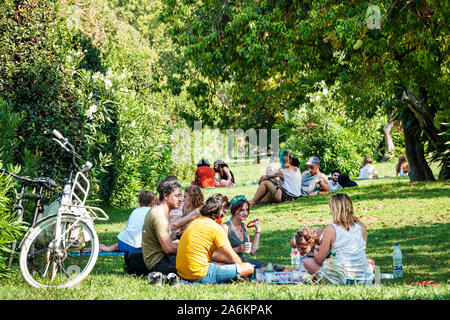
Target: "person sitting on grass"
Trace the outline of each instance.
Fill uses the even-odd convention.
[[[176,230],[177,232],[182,233],[187,227],[190,222],[196,218],[200,216],[200,210],[204,203],[204,197],[200,188],[195,185],[193,185],[186,188],[184,192],[184,203],[182,216],[179,219],[171,221],[171,226],[172,230]]]
[[[343,187],[339,184],[338,180],[340,173],[340,171],[338,170],[333,170],[331,173],[329,181],[330,191],[336,191],[342,188]]]
[[[169,212],[179,207],[181,203],[182,197],[181,185],[179,181],[169,176],[160,182],[157,187],[159,195],[159,204],[153,207],[146,215],[142,231],[142,253],[145,264],[149,272],[160,272],[163,274],[176,273],[175,262],[178,245],[178,241],[176,238],[176,233],[171,230],[169,219]]]
[[[214,187],[216,186],[215,181],[215,169],[211,168],[209,163],[207,159],[201,159],[197,165],[197,168],[195,172],[195,176],[194,181],[191,182],[192,185],[197,185],[201,187],[202,188],[209,188]]]
[[[236,186],[235,183],[234,176],[232,172],[229,168],[228,165],[221,160],[216,160],[214,163],[214,170],[219,176],[220,177],[215,179],[215,186],[218,187],[232,187]]]
[[[292,165],[292,157],[289,151],[283,151],[283,162],[284,168],[279,169],[276,175],[266,175],[261,177],[259,181],[259,186],[254,195],[252,200],[249,201],[250,206],[265,203],[283,202],[297,200],[301,193],[301,174],[298,168]],[[279,184],[273,180],[278,177],[281,179],[280,184]]]
[[[400,155],[398,159],[398,163],[396,165],[396,176],[408,176],[410,171],[408,163],[406,159],[405,155]]]
[[[233,198],[230,203],[230,211],[232,215],[232,218],[226,222],[222,224],[222,226],[226,233],[234,251],[239,255],[243,262],[248,262],[263,269],[266,267],[267,263],[256,259],[249,258],[243,253],[247,253],[254,256],[258,248],[261,231],[261,227],[256,219],[250,226],[245,225],[245,221],[249,217],[250,211],[250,206],[245,196],[240,195]],[[255,233],[253,239],[250,239],[248,228],[252,228],[255,227]],[[282,271],[285,267],[274,264],[275,271]],[[250,249],[246,244],[251,243]]]
[[[378,173],[377,175],[376,169],[372,164],[372,160],[370,157],[366,156],[363,160],[362,164],[360,168],[360,174],[358,178],[359,179],[365,179],[378,178]]]
[[[319,249],[316,248],[314,252],[314,258],[309,258],[304,261],[304,265],[309,274],[317,274],[321,267],[324,261],[329,256],[330,251],[336,253],[336,259],[342,263],[350,279],[354,279],[358,283],[365,283],[373,278],[373,270],[375,263],[372,259],[366,257],[367,235],[366,227],[354,214],[352,202],[346,193],[338,193],[330,196],[329,201],[329,209],[334,223],[326,227],[321,237],[321,241]]]
[[[315,227],[308,227],[298,230],[294,237],[291,240],[291,248],[295,248],[299,251],[300,259],[300,271],[306,271],[304,264],[305,260],[310,257],[314,257],[314,250],[319,244],[320,238],[324,230],[323,228]]]
[[[220,225],[226,215],[229,205],[227,197],[220,194],[215,194],[208,198],[205,204],[200,210],[201,216],[191,222],[183,234],[180,240],[176,260],[176,266],[178,275],[189,282],[207,284],[215,284],[228,282],[249,276],[254,272],[253,266],[249,263],[243,262],[233,249],[224,230]]]
[[[147,190],[143,190],[139,193],[138,198],[140,208],[136,208],[130,215],[124,230],[117,235],[118,242],[110,246],[102,244],[99,245],[99,250],[103,252],[127,252],[141,247],[142,237],[142,229],[145,217],[148,211],[155,205],[156,197],[153,192]]]
[[[319,158],[315,157],[310,157],[306,163],[308,168],[309,169],[302,173],[301,180],[301,196],[313,196],[321,194],[325,194],[330,193],[330,186],[328,181],[328,177],[324,174],[320,172],[320,162]]]

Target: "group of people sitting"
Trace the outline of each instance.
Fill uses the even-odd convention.
[[[149,280],[154,281],[155,275],[159,275],[159,279],[180,277],[187,283],[222,283],[251,276],[256,266],[264,270],[268,263],[249,257],[257,253],[262,229],[257,219],[246,224],[252,206],[262,203],[279,202],[294,200],[302,196],[312,196],[358,185],[337,170],[333,170],[329,180],[327,176],[320,172],[320,160],[316,157],[309,158],[306,164],[309,169],[300,174],[298,159],[292,157],[290,151],[283,151],[280,156],[281,167],[277,172],[270,166],[259,180],[259,186],[253,198],[249,201],[243,195],[235,196],[230,202],[225,195],[217,193],[205,200],[201,190],[203,180],[199,179],[185,189],[183,196],[180,182],[173,176],[166,177],[157,187],[158,199],[151,191],[143,190],[139,195],[139,207],[131,213],[124,231],[118,235],[118,242],[110,246],[100,245],[100,251],[122,251],[127,253],[124,259],[135,259],[142,274],[148,274]],[[326,258],[334,251],[338,260],[342,262],[347,272],[353,275],[353,279],[362,283],[373,276],[374,261],[366,256],[367,232],[365,227],[354,214],[352,202],[346,193],[335,193],[329,197],[329,210],[334,222],[325,228],[304,228],[298,231],[289,244],[298,249],[301,257],[300,268],[310,274],[317,274]],[[228,181],[234,181],[234,177],[227,165],[219,160],[214,163],[215,170],[219,170],[221,178],[216,182],[212,174],[214,185],[221,186],[230,185]],[[377,177],[370,158],[366,157],[361,168],[361,173],[368,172],[371,177]],[[397,166],[397,175],[407,174],[409,170],[406,160],[402,155]],[[208,168],[214,171],[206,160],[202,159],[199,164],[197,172]],[[290,271],[290,268],[275,264],[275,271]],[[231,218],[226,222],[227,211],[231,211]],[[254,228],[254,234],[252,239],[249,232],[249,228]],[[196,177],[203,175],[196,172]]]
[[[207,159],[202,158],[197,164],[197,168],[195,172],[195,179],[190,183],[193,185],[197,185],[202,188],[225,187],[231,187],[236,186],[235,183],[234,176],[228,165],[221,160],[216,160],[214,164],[212,169]]]
[[[169,176],[158,184],[158,198],[150,191],[142,191],[139,195],[140,208],[135,209],[130,216],[124,231],[118,235],[118,243],[108,247],[101,245],[101,251],[126,251],[126,259],[138,259],[142,274],[148,274],[149,281],[153,283],[157,279],[181,278],[186,283],[217,284],[248,277],[252,275],[256,267],[264,271],[267,263],[253,258],[247,255],[254,255],[258,249],[262,229],[257,219],[245,224],[250,214],[251,202],[241,195],[234,197],[230,202],[225,195],[217,193],[211,196],[205,202],[199,186],[192,185],[186,188],[183,196],[180,182],[173,176]],[[291,247],[297,247],[302,257],[301,268],[312,274],[316,274],[324,260],[332,251],[338,253],[338,258],[351,270],[365,279],[373,266],[373,260],[365,258],[365,252],[367,233],[364,226],[354,215],[351,201],[347,195],[338,193],[331,196],[329,204],[334,223],[325,229],[317,228],[306,228],[299,231],[291,242]],[[290,268],[275,264],[275,271],[291,271]],[[232,216],[228,221],[224,221],[229,210]],[[253,239],[250,235],[249,228],[254,228]],[[171,213],[181,209],[181,215]]]
[[[339,173],[339,170],[333,170],[330,181],[327,175],[320,171],[320,158],[312,156],[306,161],[307,170],[301,173],[299,169],[299,160],[293,156],[288,150],[283,150],[280,155],[281,168],[277,172],[271,167],[266,168],[266,175],[261,176],[259,180],[259,185],[253,197],[249,202],[251,206],[268,203],[292,201],[304,196],[313,196],[321,194],[326,194],[333,190],[337,190],[341,188],[356,186],[355,182],[351,181],[348,175]]]

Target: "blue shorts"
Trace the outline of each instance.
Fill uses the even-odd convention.
[[[214,262],[210,262],[207,273],[204,277],[196,280],[190,281],[205,284],[216,284],[228,282],[232,280],[237,280],[240,275],[240,268],[239,264],[220,265]]]
[[[131,246],[124,242],[118,239],[118,248],[119,252],[128,252],[134,249],[136,249],[136,248]]]

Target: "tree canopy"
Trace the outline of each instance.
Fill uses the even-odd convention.
[[[164,8],[162,18],[168,25],[172,40],[180,47],[184,60],[179,65],[179,71],[170,84],[175,87],[184,84],[202,111],[198,115],[209,122],[212,113],[226,125],[230,123],[244,127],[268,127],[274,125],[284,110],[296,110],[318,81],[325,80],[327,84],[339,84],[340,88],[335,98],[344,101],[352,117],[369,117],[381,110],[387,114],[395,111],[398,120],[402,120],[410,137],[406,142],[416,150],[406,148],[407,155],[413,163],[422,160],[421,167],[428,166],[424,159],[423,144],[442,162],[441,178],[449,178],[447,145],[442,133],[449,129],[444,124],[450,121],[449,107],[448,30],[449,2],[419,0],[411,1],[332,1],[328,0],[308,1],[236,1],[223,0],[185,1],[163,0]],[[414,180],[433,179],[432,175],[413,176]],[[416,161],[412,156],[418,149],[422,156]],[[213,103],[214,96],[218,98],[220,109]]]

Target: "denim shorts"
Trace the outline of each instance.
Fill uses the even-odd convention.
[[[214,262],[211,262],[208,267],[207,275],[202,278],[196,280],[190,281],[193,282],[205,284],[216,284],[228,282],[232,280],[237,280],[240,275],[240,265],[236,264],[220,265]]]
[[[136,248],[131,246],[124,242],[120,240],[118,240],[118,248],[119,252],[128,252],[134,249],[136,249]]]

